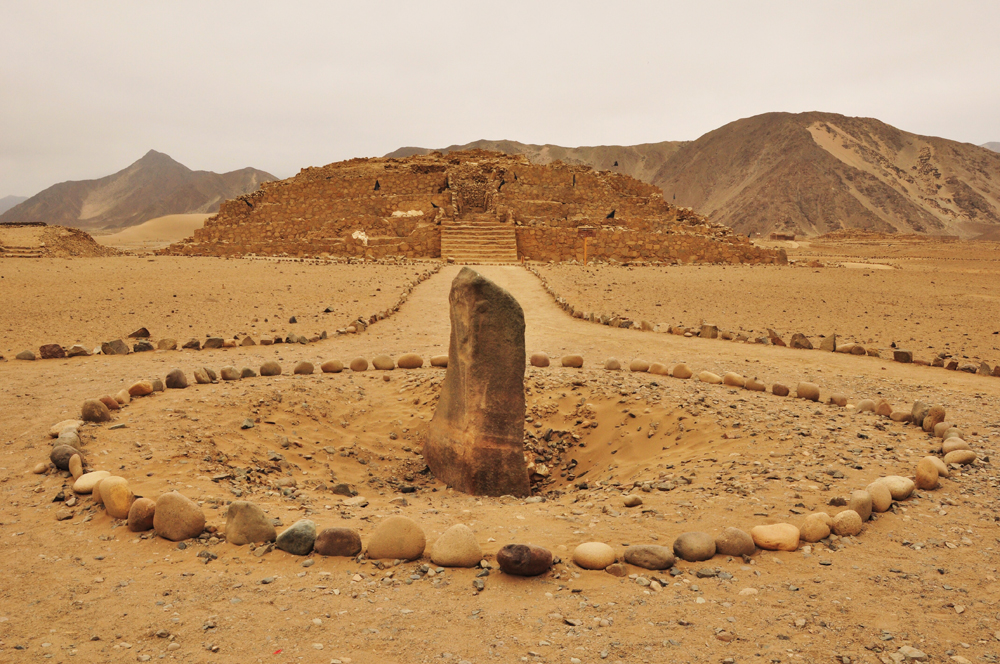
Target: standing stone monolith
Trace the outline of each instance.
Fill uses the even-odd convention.
[[[451,333],[448,364],[440,398],[429,428],[428,438],[424,447],[424,458],[435,477],[460,491],[475,495],[498,496],[502,495],[525,496],[531,494],[523,447],[525,408],[524,383],[525,362],[524,315],[521,307],[511,294],[467,266],[454,279],[450,294]]]

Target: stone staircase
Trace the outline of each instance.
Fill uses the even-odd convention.
[[[8,245],[0,245],[0,257],[7,258],[39,258],[44,256],[40,247],[27,247]]]
[[[464,213],[453,221],[446,221],[441,224],[441,258],[452,259],[457,263],[472,264],[503,263],[518,263],[515,229],[512,224],[500,223],[492,213]]]

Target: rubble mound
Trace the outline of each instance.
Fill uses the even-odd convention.
[[[0,258],[38,258],[105,257],[121,255],[121,251],[100,245],[86,232],[78,229],[59,226],[51,226],[36,224],[0,224]]]
[[[533,164],[526,158],[477,149],[443,155],[439,152],[402,158],[355,159],[305,170],[290,179],[264,183],[258,191],[227,201],[193,236],[160,251],[164,255],[213,255],[328,256],[442,258],[442,229],[514,228],[506,237],[518,259],[552,261],[593,260],[740,263],[784,263],[784,252],[755,247],[746,239],[690,210],[666,203],[659,188],[619,173],[554,162],[546,165]]]

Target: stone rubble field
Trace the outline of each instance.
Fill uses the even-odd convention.
[[[995,662],[1000,651],[996,447],[1000,429],[1000,379],[872,358],[618,329],[572,319],[533,276],[521,267],[484,267],[481,272],[511,292],[525,310],[527,352],[548,354],[551,365],[527,367],[525,444],[533,473],[531,498],[473,497],[451,490],[428,474],[420,453],[445,372],[428,361],[448,352],[448,289],[459,268],[449,266],[415,288],[399,312],[362,332],[311,343],[0,363],[1,460],[0,543],[8,571],[0,617],[0,648],[5,660],[357,662]],[[857,491],[886,475],[916,478],[922,458],[939,455],[944,439],[913,425],[857,408],[868,398],[909,414],[915,401],[939,406],[977,456],[972,464],[948,466],[936,489],[918,488],[869,520],[788,551],[739,552],[755,528],[788,523],[806,533],[811,513],[843,514]],[[684,288],[665,289],[662,268],[557,266],[542,268],[554,282],[614,285],[630,276],[634,303],[623,290],[602,291],[613,307],[641,307],[658,292],[682,292],[690,312],[656,321],[738,325],[717,317],[718,294],[707,272],[722,280],[745,268],[669,267]],[[104,506],[74,488],[73,474],[48,468],[54,423],[79,418],[82,403],[163,378],[178,367],[191,385],[125,398],[106,423],[73,425],[83,466],[125,479],[99,489]],[[123,301],[133,312],[152,299],[151,313],[119,321],[117,331],[144,325],[159,335],[175,281],[197,260],[205,271],[240,269],[252,283],[278,283],[301,264],[178,258]],[[629,369],[634,360],[752,378],[793,387],[792,397]],[[754,268],[746,274],[766,280],[809,274],[819,288],[862,301],[869,291],[840,279],[850,268]],[[343,286],[358,299],[376,282],[395,302],[414,268],[357,264]],[[133,507],[163,500],[189,531],[164,522],[147,531],[111,514],[120,496]],[[190,314],[200,336],[252,317],[248,307],[200,309]],[[326,290],[298,292],[295,311],[313,315],[334,304],[324,265],[306,275]],[[197,383],[194,370],[260,367],[276,361],[283,373]],[[537,577],[509,574],[515,553],[536,564],[542,548],[554,558]],[[732,552],[693,562],[674,557],[700,558],[698,531],[733,546]],[[771,308],[765,318],[742,296],[750,318],[789,333],[800,329]],[[408,352],[424,359],[422,368],[378,370],[377,355],[399,359]],[[46,318],[46,339],[73,341],[73,319]],[[122,259],[104,259],[85,269],[87,276],[115,270]],[[800,381],[818,385],[817,402],[794,397]],[[322,365],[348,367],[360,356],[371,364],[366,371],[324,371]],[[253,543],[250,525],[278,535],[276,544]],[[933,299],[935,290],[915,275],[911,290]],[[990,350],[971,322],[969,348]],[[261,291],[258,305],[276,311],[275,295]],[[63,263],[43,260],[33,270],[66,270]],[[582,369],[559,366],[567,355],[580,355]],[[816,304],[799,292],[798,316]],[[847,406],[827,403],[833,394],[844,395]],[[510,543],[536,547],[502,551]],[[623,369],[604,369],[610,357]]]

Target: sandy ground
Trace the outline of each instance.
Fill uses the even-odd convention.
[[[250,336],[258,340],[261,336],[294,333],[311,337],[325,330],[332,333],[357,318],[388,309],[398,301],[405,283],[427,267],[419,265],[370,267],[314,262],[157,257],[123,257],[112,259],[74,259],[0,260],[0,354],[12,356],[25,349],[37,350],[44,343],[58,343],[67,347],[78,342],[92,349],[104,341],[123,338],[143,326],[156,338],[175,338],[181,345],[190,338]],[[298,323],[288,324],[293,315]]]
[[[68,483],[61,474],[33,475],[29,469],[49,452],[48,426],[76,414],[83,399],[113,392],[141,377],[162,376],[172,367],[251,365],[277,358],[287,370],[297,362],[414,351],[427,357],[447,350],[447,293],[458,267],[448,267],[416,288],[399,313],[366,331],[313,344],[1,363],[0,551],[7,571],[0,608],[0,653],[5,661],[144,661],[145,657],[190,662],[723,662],[880,662],[910,644],[939,661],[996,661],[1000,638],[997,574],[997,475],[991,462],[983,462],[879,516],[860,535],[787,553],[760,553],[747,562],[719,557],[704,563],[679,563],[677,577],[629,567],[629,573],[662,580],[663,590],[573,566],[569,554],[580,541],[670,544],[680,532],[801,520],[811,509],[838,511],[827,503],[887,473],[908,475],[934,442],[917,429],[843,408],[652,375],[599,370],[607,356],[688,363],[697,370],[734,371],[788,384],[807,378],[852,400],[883,396],[904,409],[916,398],[943,404],[977,451],[992,460],[1000,433],[1000,380],[874,359],[618,330],[575,320],[556,307],[534,276],[519,267],[481,269],[514,294],[525,309],[527,352],[583,353],[584,370],[528,368],[526,444],[557,473],[535,492],[544,502],[470,497],[452,492],[421,472],[420,441],[434,408],[442,372],[436,369],[261,378],[174,390],[135,400],[114,419],[125,428],[91,427],[83,431],[88,465],[127,476],[137,494],[153,497],[172,488],[202,502],[210,525],[223,527],[226,502],[240,496],[258,503],[286,526],[306,516],[322,527],[348,525],[367,538],[382,517],[401,513],[421,523],[430,543],[453,522],[473,527],[489,561],[504,543],[530,542],[551,548],[563,560],[545,577],[521,580],[492,571],[481,594],[471,586],[478,570],[449,569],[431,578],[419,569],[426,559],[380,569],[368,562],[312,556],[312,564],[277,550],[263,555],[225,543],[178,545],[132,533],[83,497],[65,522],[54,519],[62,504],[52,500]],[[123,306],[161,311],[180,275],[163,272],[126,296]],[[334,481],[351,483],[370,503],[350,508],[328,489]],[[393,283],[384,267],[357,266],[356,277]],[[59,339],[69,336],[75,322],[53,316],[48,333]],[[228,309],[216,306],[200,324],[229,327]],[[826,290],[847,288],[839,279],[848,270],[823,269]],[[273,485],[279,477],[297,479],[298,496],[284,496]],[[251,262],[216,261],[219,271],[264,269]],[[635,489],[645,500],[640,508],[624,508],[622,495]],[[633,482],[670,482],[674,489],[642,492]],[[270,300],[284,296],[285,284],[272,273]],[[308,308],[313,311],[330,303],[318,293]],[[540,434],[551,428],[558,443],[542,444]],[[192,261],[180,261],[167,264],[186,274]],[[655,269],[630,273],[658,279]],[[795,277],[813,271],[775,271]]]
[[[794,332],[804,333],[817,347],[821,335],[836,333],[842,341],[855,341],[891,354],[891,344],[913,351],[916,357],[929,361],[942,352],[968,363],[1000,364],[1000,319],[995,313],[1000,303],[1000,268],[996,243],[903,243],[889,246],[866,243],[832,246],[813,242],[789,250],[789,259],[799,261],[796,267],[708,266],[659,268],[555,266],[541,268],[544,277],[556,291],[579,309],[668,325],[698,326],[705,321],[722,329],[766,337],[770,327],[787,341]],[[804,267],[816,259],[827,268]]]
[[[175,214],[152,219],[138,225],[110,234],[93,234],[96,241],[104,245],[131,251],[150,251],[161,248],[192,235],[195,230],[202,227],[205,221],[212,214]]]

